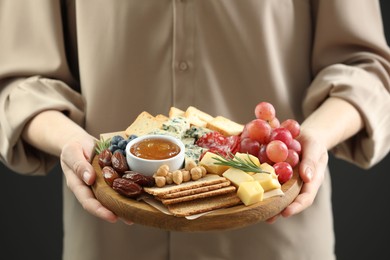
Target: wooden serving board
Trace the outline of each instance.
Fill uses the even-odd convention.
[[[295,168],[293,176],[289,181],[282,185],[282,190],[286,195],[273,197],[249,206],[239,205],[232,207],[218,210],[202,216],[196,219],[190,220],[183,217],[177,217],[165,214],[144,202],[124,197],[115,191],[104,181],[96,155],[93,161],[93,166],[97,174],[96,181],[92,187],[92,189],[97,199],[106,207],[115,213],[119,217],[130,220],[135,223],[166,230],[175,231],[193,232],[234,229],[247,226],[267,219],[279,213],[292,202],[299,193],[302,185],[302,181],[299,176]]]

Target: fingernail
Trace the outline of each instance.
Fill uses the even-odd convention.
[[[307,168],[306,169],[305,174],[306,172],[306,176],[310,181],[312,179],[313,173],[311,168],[309,167]]]
[[[88,183],[90,179],[91,175],[88,171],[85,171],[83,174],[83,178],[84,182]]]

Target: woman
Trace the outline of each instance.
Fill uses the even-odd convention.
[[[363,0],[323,0],[193,1],[189,0],[133,1],[43,1],[4,1],[0,2],[0,103],[2,107],[0,121],[0,146],[1,160],[14,171],[30,175],[47,173],[60,158],[64,176],[64,259],[209,259],[213,258],[234,259],[241,257],[248,259],[334,259],[334,244],[327,151],[332,150],[335,155],[367,168],[381,160],[389,150],[389,128],[390,53],[383,34],[378,1]],[[182,108],[192,105],[213,115],[223,115],[243,124],[252,119],[255,105],[264,100],[274,104],[280,119],[293,118],[302,123],[301,140],[303,151],[299,172],[304,184],[300,195],[281,214],[263,223],[232,231],[196,233],[169,232],[136,224],[130,225],[131,220],[121,221],[95,199],[89,187],[95,181],[95,173],[90,165],[96,138],[101,133],[125,129],[143,109],[153,114],[167,113],[170,106]]]

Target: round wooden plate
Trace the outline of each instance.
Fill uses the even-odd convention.
[[[286,196],[273,197],[249,206],[240,205],[215,211],[193,220],[189,220],[183,217],[177,217],[165,214],[144,202],[124,197],[119,194],[106,184],[103,178],[97,157],[93,159],[93,166],[97,174],[96,181],[92,188],[97,199],[106,207],[115,213],[119,217],[130,220],[135,223],[166,230],[175,231],[195,232],[202,231],[223,230],[234,229],[247,226],[267,219],[279,213],[292,202],[299,193],[302,185],[302,181],[295,169],[293,176],[289,181],[282,185],[282,189]]]

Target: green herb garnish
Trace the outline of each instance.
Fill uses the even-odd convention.
[[[218,165],[222,165],[231,167],[242,170],[243,171],[248,172],[265,173],[270,174],[270,172],[264,170],[253,162],[248,153],[247,155],[248,159],[243,159],[236,156],[231,153],[230,153],[228,158],[224,158],[223,156],[217,157],[211,157],[214,159],[219,162],[215,162],[214,164]]]
[[[95,150],[96,154],[99,154],[104,150],[108,148],[109,148],[111,140],[110,138],[106,140],[105,140],[102,138],[96,142]]]

